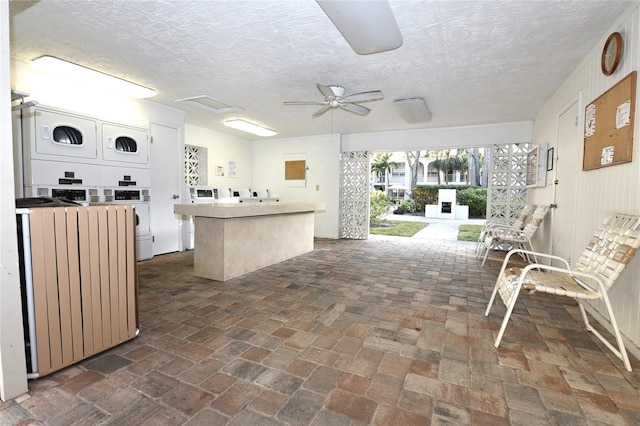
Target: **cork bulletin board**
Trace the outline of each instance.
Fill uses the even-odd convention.
[[[624,163],[632,161],[636,81],[636,70],[627,76],[592,102],[585,107],[585,115],[583,170],[592,170]]]
[[[305,178],[306,160],[298,160],[296,161],[285,161],[285,180],[304,180]]]

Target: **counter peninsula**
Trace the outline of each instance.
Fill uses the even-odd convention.
[[[280,202],[274,203],[245,202],[239,203],[187,204],[174,204],[174,213],[194,216],[194,275],[220,281],[225,281],[269,265],[312,251],[314,240],[314,213],[325,211],[325,203],[292,203]]]

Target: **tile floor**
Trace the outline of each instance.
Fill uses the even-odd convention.
[[[163,255],[139,264],[141,334],[135,339],[86,361],[30,383],[30,393],[0,405],[0,424],[41,425],[102,424],[125,425],[431,425],[516,425],[640,425],[640,362],[632,357],[633,374],[580,327],[577,305],[542,295],[527,296],[518,304],[499,350],[491,345],[505,309],[496,304],[489,319],[483,315],[500,264],[490,260],[483,269],[474,255],[475,243],[374,237],[367,241],[317,240],[315,251],[224,283],[194,277],[192,252]]]

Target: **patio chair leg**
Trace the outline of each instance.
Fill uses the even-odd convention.
[[[603,342],[618,358],[622,360],[627,371],[632,371],[632,370],[626,349],[611,307],[608,297],[605,295],[603,298],[612,327],[614,336],[618,347],[616,348],[590,324],[582,302],[578,301],[580,310],[586,325],[587,331],[591,332]]]
[[[487,246],[485,249],[482,265],[481,263],[481,266],[484,266],[488,256],[490,250]]]
[[[494,347],[498,348],[511,315],[518,297],[518,292],[512,295],[511,299],[504,318],[497,336],[494,345]]]
[[[496,285],[495,285],[491,296],[489,301],[485,312],[485,316],[488,316],[491,308],[495,300],[498,290],[498,285],[496,282]]]

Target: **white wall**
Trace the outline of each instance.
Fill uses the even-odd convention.
[[[207,170],[208,182],[201,184],[218,188],[248,188],[252,187],[252,141],[191,125],[186,125],[185,130],[185,143],[189,145],[207,148]],[[237,177],[230,177],[228,171],[228,161],[235,161],[237,168]],[[223,166],[224,170],[224,176],[215,176],[215,170],[216,166]]]
[[[341,152],[354,151],[397,151],[452,148],[487,147],[495,144],[526,143],[532,141],[532,131],[533,123],[529,121],[467,126],[421,129],[363,134],[343,135]]]
[[[630,73],[640,67],[640,12],[636,3],[604,36],[563,85],[536,116],[534,127],[534,143],[548,143],[557,149],[557,117],[572,100],[580,97],[580,128],[584,128],[584,107]],[[638,97],[636,93],[636,108],[634,132],[633,162],[589,171],[581,171],[583,142],[581,137],[578,143],[580,154],[577,178],[576,216],[574,221],[575,243],[570,252],[578,254],[582,250],[593,232],[606,216],[614,212],[640,214],[640,168],[638,164],[640,157],[640,126],[638,122]],[[640,358],[640,256],[635,257],[610,293],[611,302],[622,333],[635,346],[628,349]],[[617,71],[611,76],[604,76],[600,71],[601,51],[609,32],[618,31],[623,35],[624,45],[623,59]],[[530,203],[546,203],[552,200],[553,184],[530,191]],[[597,312],[604,312],[603,304],[595,304]],[[548,173],[548,180],[553,177]]]
[[[2,1],[0,5],[0,100],[0,120],[3,124],[0,128],[0,213],[0,399],[6,401],[20,395],[28,390],[27,385],[24,343],[22,333],[22,319],[20,293],[14,193],[13,156],[11,126],[5,125],[11,122],[11,104],[6,101],[10,98],[9,17],[8,2]]]
[[[260,140],[253,142],[253,156],[252,169],[254,174],[253,185],[257,188],[267,188],[282,201],[293,202],[326,203],[326,212],[315,214],[315,236],[323,238],[339,238],[339,177],[340,135],[324,135],[298,138]],[[285,159],[294,156],[306,159],[307,171],[305,186],[289,186],[284,178]]]

